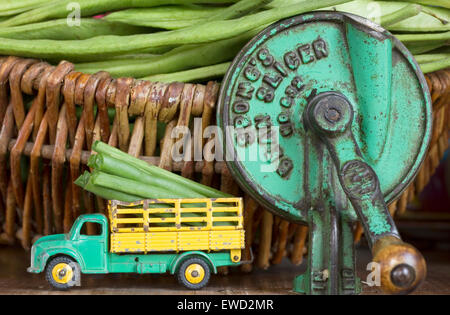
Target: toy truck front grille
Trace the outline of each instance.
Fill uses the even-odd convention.
[[[122,202],[114,200],[108,202],[111,236],[111,253],[121,253],[174,252],[197,250],[208,251],[239,250],[244,247],[244,239],[242,198],[222,198],[202,199],[149,199],[131,203]]]

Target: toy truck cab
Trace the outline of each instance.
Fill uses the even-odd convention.
[[[60,289],[64,289],[74,285],[80,280],[80,273],[108,273],[108,220],[104,215],[100,214],[81,215],[74,223],[69,233],[53,235],[43,237],[36,241],[32,248],[31,257],[31,265],[27,271],[34,273],[46,272],[46,278],[53,286]],[[96,227],[96,231],[95,235],[87,235],[87,224],[91,224]]]
[[[31,255],[31,265],[27,272],[38,273],[45,272],[47,281],[56,289],[67,289],[80,283],[81,273],[163,273],[168,272],[176,275],[180,283],[190,289],[200,289],[208,283],[210,274],[217,272],[217,267],[241,264],[241,250],[244,246],[244,236],[242,210],[242,200],[238,198],[222,198],[218,199],[179,199],[145,200],[134,203],[125,203],[117,201],[109,201],[109,223],[106,216],[102,214],[82,215],[75,221],[69,233],[42,237],[33,244]]]

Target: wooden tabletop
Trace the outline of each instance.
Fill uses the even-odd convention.
[[[121,274],[95,275],[82,275],[82,287],[63,292],[53,290],[45,280],[43,274],[28,274],[25,269],[29,266],[29,253],[24,252],[21,248],[13,247],[0,247],[0,294],[128,294],[136,295],[145,294],[177,294],[181,295],[188,294],[208,294],[219,295],[252,294],[260,295],[265,294],[294,294],[291,290],[294,277],[305,270],[305,263],[298,267],[294,266],[287,260],[279,265],[271,267],[267,270],[255,270],[249,274],[242,273],[236,268],[231,270],[229,276],[213,275],[209,284],[205,289],[198,291],[185,290],[179,285],[174,276],[153,274],[149,275]],[[428,276],[425,283],[413,294],[450,294],[450,252],[446,250],[422,251],[428,263]],[[359,248],[357,266],[359,278],[365,280],[368,274],[365,268],[371,257],[367,248]],[[379,290],[363,285],[364,294],[380,294]]]

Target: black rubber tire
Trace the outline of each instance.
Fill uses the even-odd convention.
[[[54,288],[60,290],[67,290],[74,286],[77,282],[79,283],[80,278],[79,266],[77,262],[70,258],[66,256],[57,256],[59,257],[52,258],[47,264],[45,271],[45,277],[49,284]],[[70,264],[76,266],[73,271],[73,276],[71,280],[67,283],[59,283],[54,280],[52,273],[53,268],[60,263]]]
[[[211,270],[209,265],[204,259],[197,257],[193,257],[185,260],[183,262],[178,270],[177,274],[177,278],[180,284],[191,290],[198,290],[204,287],[208,284],[211,274]],[[186,269],[193,264],[197,264],[203,267],[205,273],[202,281],[198,283],[192,283],[186,278],[185,273]]]

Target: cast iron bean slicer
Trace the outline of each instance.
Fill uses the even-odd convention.
[[[387,206],[398,197],[415,176],[425,155],[431,134],[432,111],[430,97],[424,77],[410,52],[387,31],[370,21],[351,14],[321,11],[288,18],[268,27],[249,42],[237,56],[224,79],[219,100],[217,120],[223,131],[221,136],[230,170],[241,187],[263,206],[286,219],[310,226],[307,272],[294,279],[294,291],[309,294],[355,294],[361,291],[360,280],[355,273],[355,256],[352,228],[357,221],[361,222],[375,261],[379,263],[382,289],[389,293],[409,293],[424,280],[426,273],[425,260],[415,248],[402,241]],[[251,158],[257,152],[258,159]]]

